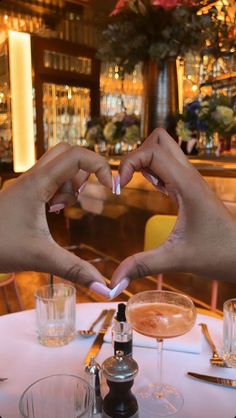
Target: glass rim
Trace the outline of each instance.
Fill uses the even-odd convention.
[[[52,289],[62,287],[66,287],[74,291],[72,293],[71,295],[61,296],[59,297],[63,299],[69,297],[67,296],[71,296],[75,295],[76,289],[73,285],[65,283],[57,283],[52,285],[50,284],[42,286],[36,290],[34,295],[36,299],[43,300],[55,300],[55,298],[51,297],[41,296],[37,293],[41,291],[44,289],[50,288]]]
[[[223,309],[229,305],[233,302],[234,303],[236,303],[236,298],[232,298],[227,300],[226,300],[223,305]]]
[[[28,418],[23,410],[23,405],[22,405],[24,397],[29,390],[38,383],[44,380],[48,379],[52,377],[72,377],[80,381],[85,384],[88,388],[90,392],[91,396],[91,400],[90,401],[87,409],[91,407],[94,401],[93,389],[91,385],[83,378],[77,375],[61,373],[57,374],[54,374],[42,377],[43,378],[38,379],[29,385],[24,391],[21,395],[19,401],[19,410],[23,418]],[[85,410],[84,413],[86,412]]]
[[[127,303],[127,304],[134,298],[139,295],[144,295],[148,293],[152,293],[152,294],[156,293],[157,294],[161,294],[161,293],[173,295],[180,296],[191,302],[195,308],[195,305],[191,297],[183,293],[179,292],[170,291],[166,290],[147,290],[145,291],[139,292],[130,297],[130,298]]]

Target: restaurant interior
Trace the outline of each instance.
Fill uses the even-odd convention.
[[[62,141],[90,149],[106,157],[115,176],[123,156],[139,147],[155,127],[163,127],[172,135],[188,158],[236,218],[236,66],[235,43],[236,35],[235,16],[236,8],[234,0],[199,1],[198,15],[202,17],[201,27],[197,25],[192,14],[192,24],[176,28],[170,22],[188,19],[188,15],[173,15],[173,9],[167,7],[160,29],[147,8],[148,1],[131,1],[131,17],[122,20],[116,0],[0,0],[0,184],[3,189],[28,169],[51,147]],[[48,223],[54,239],[63,246],[94,264],[108,280],[121,260],[148,247],[147,221],[155,215],[177,217],[178,209],[170,198],[157,190],[136,172],[131,182],[116,197],[91,176],[76,205],[64,209],[58,214],[47,212]],[[217,281],[212,277],[205,278],[188,273],[179,272],[143,278],[134,282],[116,299],[127,301],[130,296],[143,290],[160,288],[182,292],[192,297],[198,307],[221,313],[224,301],[236,296],[236,285],[227,280]],[[0,275],[0,315],[35,307],[34,293],[41,285],[53,282],[64,282],[63,278],[50,276],[47,272],[14,272],[8,275]],[[103,302],[104,298],[77,284],[77,302]],[[165,240],[171,231],[165,231]]]

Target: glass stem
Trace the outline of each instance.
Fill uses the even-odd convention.
[[[163,394],[162,389],[163,386],[162,381],[162,361],[163,343],[163,339],[157,339],[157,374],[158,378],[157,381],[156,396],[161,397],[162,397]]]

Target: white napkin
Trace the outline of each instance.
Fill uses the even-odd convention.
[[[199,354],[201,351],[201,329],[199,325],[195,324],[193,328],[187,333],[179,337],[172,338],[164,340],[163,346],[164,350],[177,351],[182,352]],[[154,338],[147,337],[140,334],[133,330],[133,345],[139,347],[154,348],[158,347],[156,341]],[[109,328],[106,333],[104,337],[104,342],[112,343],[111,328]]]

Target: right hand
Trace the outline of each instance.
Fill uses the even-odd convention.
[[[183,272],[189,272],[214,278],[235,281],[236,261],[236,221],[223,204],[209,187],[196,169],[191,165],[174,140],[162,129],[156,129],[152,133],[137,150],[127,155],[122,161],[119,168],[121,187],[127,186],[135,171],[140,171],[154,186],[158,179],[157,188],[168,195],[178,206],[178,215],[176,225],[165,243],[158,248],[130,256],[121,263],[112,276],[111,288],[115,286],[124,278],[131,279],[153,274],[178,271]]]

